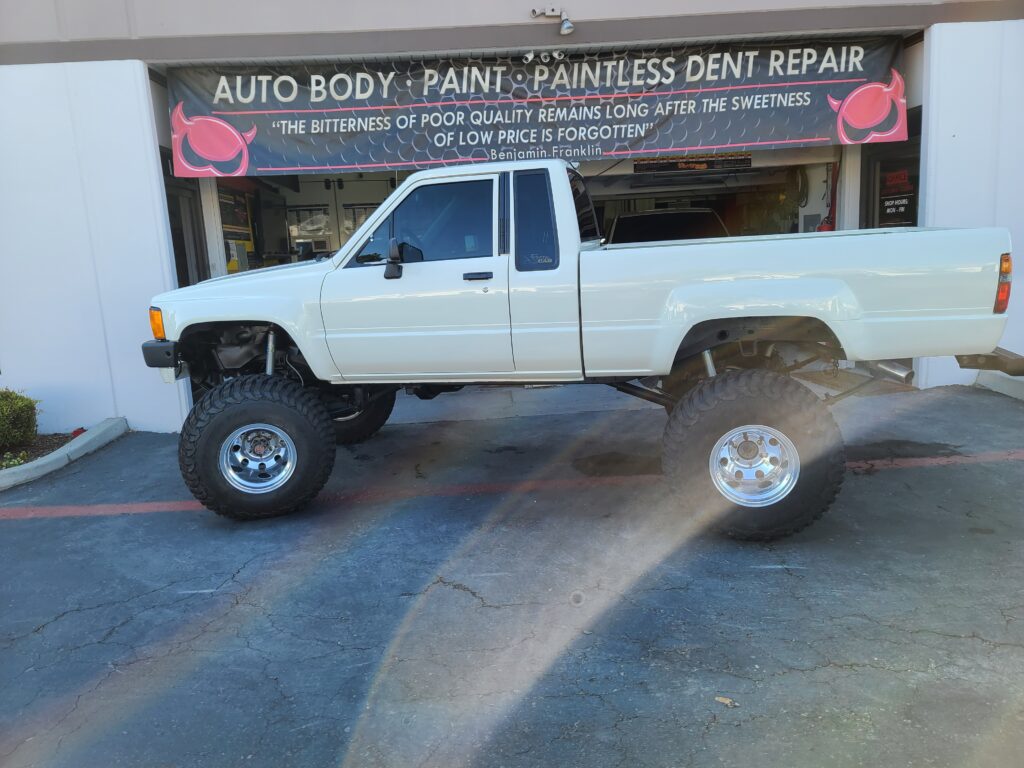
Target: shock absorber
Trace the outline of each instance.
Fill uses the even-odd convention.
[[[702,356],[708,378],[712,378],[716,376],[717,373],[712,354],[710,350],[703,350]]]
[[[266,358],[265,373],[269,376],[273,375],[275,366],[274,361],[276,349],[276,338],[274,329],[270,328],[267,333]]]

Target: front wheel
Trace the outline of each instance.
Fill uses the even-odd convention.
[[[287,379],[262,375],[249,375],[232,379],[214,388],[194,406],[182,429],[179,446],[179,464],[183,478],[193,495],[208,508],[221,515],[240,520],[260,519],[294,512],[311,501],[324,486],[333,467],[335,450],[332,421],[318,395]]]
[[[811,391],[790,377],[764,370],[730,371],[701,382],[673,408],[664,435],[662,462],[665,473],[684,506],[705,515],[711,528],[737,539],[767,541],[796,533],[822,516],[837,495],[845,470],[845,453],[841,435],[829,410]]]

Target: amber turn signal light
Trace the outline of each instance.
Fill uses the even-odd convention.
[[[1011,290],[1012,264],[1012,256],[1008,253],[1001,254],[996,298],[994,305],[994,314],[1004,314],[1008,307]]]
[[[149,317],[153,338],[159,340],[165,340],[165,333],[161,308],[153,307],[149,307]]]

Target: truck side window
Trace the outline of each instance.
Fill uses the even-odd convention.
[[[388,253],[391,228],[391,217],[387,217],[375,230],[360,250],[357,255],[361,256],[373,254],[379,257],[381,263],[386,261]],[[364,266],[354,259],[349,264],[349,266]]]
[[[559,264],[559,252],[549,180],[547,170],[519,171],[514,173],[515,261],[517,271],[555,270]]]
[[[393,231],[400,244],[418,249],[424,261],[429,261],[493,256],[494,211],[493,206],[493,180],[476,180],[425,185],[412,191],[400,204],[393,214]]]
[[[358,255],[376,254],[380,257],[379,265],[386,260],[391,237],[397,238],[403,247],[403,259],[408,262],[421,260],[428,261],[493,256],[493,182],[489,180],[442,183],[422,186],[414,190],[404,199],[390,216],[380,223],[358,252]],[[355,268],[367,265],[352,259],[347,266]]]

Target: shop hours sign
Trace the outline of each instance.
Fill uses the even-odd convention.
[[[917,197],[918,175],[915,163],[908,161],[890,160],[881,162],[879,166],[879,190],[877,220],[877,227],[901,226],[917,226]]]
[[[699,47],[568,54],[561,60],[541,54],[524,63],[523,57],[248,67],[191,67],[170,69],[168,79],[174,172],[179,176],[238,176],[420,168],[440,164],[553,157],[576,161],[785,147],[900,141],[907,135],[901,41],[898,37],[806,42],[722,44]]]

